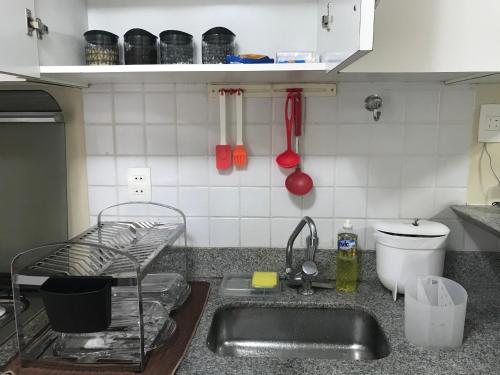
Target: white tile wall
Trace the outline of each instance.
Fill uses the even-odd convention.
[[[240,222],[240,226],[241,246],[246,247],[270,247],[270,242],[271,224],[269,218],[247,218],[243,217]]]
[[[232,218],[210,218],[210,236],[209,245],[213,247],[236,247],[240,245],[240,229],[239,224],[240,220],[234,217]]]
[[[174,93],[166,92],[158,92],[154,91],[144,91],[145,111],[145,122],[149,124],[155,124],[159,123],[168,124],[176,124],[176,111],[175,100],[176,98]],[[146,86],[144,89],[147,90]]]
[[[263,246],[284,247],[290,233],[300,218],[307,214],[317,220],[321,247],[330,248],[335,245],[335,234],[345,218],[350,218],[360,237],[360,247],[373,249],[372,224],[381,219],[435,218],[451,227],[450,248],[459,250],[496,247],[493,240],[479,229],[464,227],[447,206],[465,202],[468,173],[468,150],[472,135],[472,119],[475,91],[469,86],[445,87],[437,84],[367,83],[340,83],[337,98],[306,98],[304,111],[303,168],[315,181],[315,190],[304,198],[291,196],[284,187],[284,180],[291,171],[277,168],[274,157],[284,149],[283,98],[251,98],[244,101],[245,137],[249,154],[248,168],[220,173],[215,169],[214,146],[218,141],[218,102],[207,97],[205,85],[143,84],[96,85],[86,90],[84,96],[90,209],[93,221],[101,208],[126,199],[127,167],[151,167],[153,199],[180,207],[188,216],[188,241],[193,246]],[[363,107],[364,98],[371,93],[379,93],[384,99],[382,118],[377,124]],[[138,211],[121,210],[108,215],[145,215],[162,217],[166,214],[160,210]],[[228,106],[228,118],[235,118],[233,103]],[[234,139],[234,120],[230,120],[230,139]]]
[[[115,127],[116,149],[117,154],[122,155],[144,155],[146,146],[145,145],[145,140],[144,127],[141,125],[121,125]]]
[[[146,147],[148,151],[148,155],[177,155],[177,127],[174,125],[153,125],[151,124],[146,126]]]
[[[113,128],[112,126],[98,125],[88,125],[85,131],[86,137],[87,153],[93,155],[113,155],[114,151]]]
[[[112,97],[110,93],[100,93],[98,89],[96,92],[89,92],[84,95],[84,119],[87,124],[108,124],[113,122],[112,115],[113,110],[112,101]]]
[[[144,113],[143,98],[142,93],[138,92],[128,93],[116,92],[114,95],[114,117],[115,123],[121,124],[140,123],[143,121]]]
[[[335,213],[336,217],[351,218],[362,218],[366,217],[366,209],[367,189],[360,187],[339,187],[335,189],[335,196],[334,200],[335,204]]]
[[[270,217],[270,189],[266,187],[240,187],[240,213],[242,217]]]

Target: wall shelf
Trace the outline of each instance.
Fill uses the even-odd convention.
[[[361,72],[355,73],[339,71],[339,67],[329,63],[310,63],[306,64],[241,64],[227,65],[219,64],[161,65],[124,65],[102,66],[40,66],[41,80],[64,85],[83,87],[93,84],[104,83],[167,83],[252,84],[309,83],[360,82],[436,82],[450,85],[479,83],[471,79],[473,73],[423,73],[419,72],[397,73],[387,73]]]
[[[59,81],[79,85],[102,83],[256,83],[331,82],[335,76],[333,72],[336,64],[322,63],[309,63],[305,64],[210,64],[168,65],[124,65],[102,66],[40,66],[41,80]]]
[[[458,215],[464,219],[473,223],[484,229],[489,231],[497,236],[500,236],[500,208],[495,206],[487,205],[480,205],[476,206],[472,205],[455,205],[451,207]]]

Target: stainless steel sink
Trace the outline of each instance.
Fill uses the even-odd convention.
[[[373,360],[382,358],[388,355],[390,351],[388,343],[384,333],[375,318],[367,312],[342,308],[307,308],[246,306],[244,307],[223,307],[215,313],[209,332],[207,343],[208,348],[215,353],[225,356],[244,357],[307,358],[354,360]]]

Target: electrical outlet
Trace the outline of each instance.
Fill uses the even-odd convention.
[[[481,106],[479,126],[478,141],[481,142],[500,142],[500,104],[486,104]]]
[[[132,201],[151,202],[151,179],[150,168],[128,168],[128,192],[129,200]]]
[[[488,130],[491,131],[500,131],[500,116],[492,116],[487,118],[488,124]]]

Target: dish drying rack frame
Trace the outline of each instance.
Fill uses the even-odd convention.
[[[134,201],[116,204],[103,209],[98,215],[96,224],[72,239],[67,241],[45,244],[18,254],[12,261],[13,296],[15,301],[16,325],[21,364],[24,367],[37,363],[43,366],[52,362],[44,357],[46,351],[52,344],[54,336],[46,320],[43,328],[33,336],[32,328],[21,319],[17,319],[21,313],[21,286],[26,285],[40,285],[51,276],[113,276],[113,286],[132,286],[136,294],[136,301],[139,314],[137,317],[139,326],[137,351],[138,350],[137,360],[130,362],[121,362],[120,368],[127,368],[133,371],[143,371],[150,352],[146,352],[143,313],[143,303],[141,281],[150,271],[154,260],[165,254],[182,235],[184,241],[182,265],[187,273],[187,266],[185,250],[187,245],[186,217],[181,210],[172,206],[154,202],[138,202]],[[180,222],[172,224],[156,223],[145,221],[102,221],[103,212],[121,206],[138,204],[161,207],[173,211],[181,217]],[[89,365],[104,368],[113,368],[117,363],[82,363],[76,362],[72,365],[65,362],[71,369]],[[41,319],[46,319],[46,315],[39,313]],[[154,343],[161,335],[161,330]]]
[[[18,273],[27,276],[50,276],[54,275],[81,276],[112,276],[118,279],[128,279],[131,271],[130,262],[136,264],[140,281],[149,272],[154,260],[160,258],[182,235],[185,249],[187,244],[186,215],[179,209],[169,205],[153,202],[142,202],[133,201],[116,204],[108,207],[99,212],[96,224],[68,241],[60,242],[53,252],[46,255],[27,266]],[[182,223],[165,224],[146,221],[102,221],[103,212],[111,209],[127,205],[140,205],[160,206],[161,207],[177,213],[182,219]],[[102,246],[98,252],[94,251],[96,246]]]

